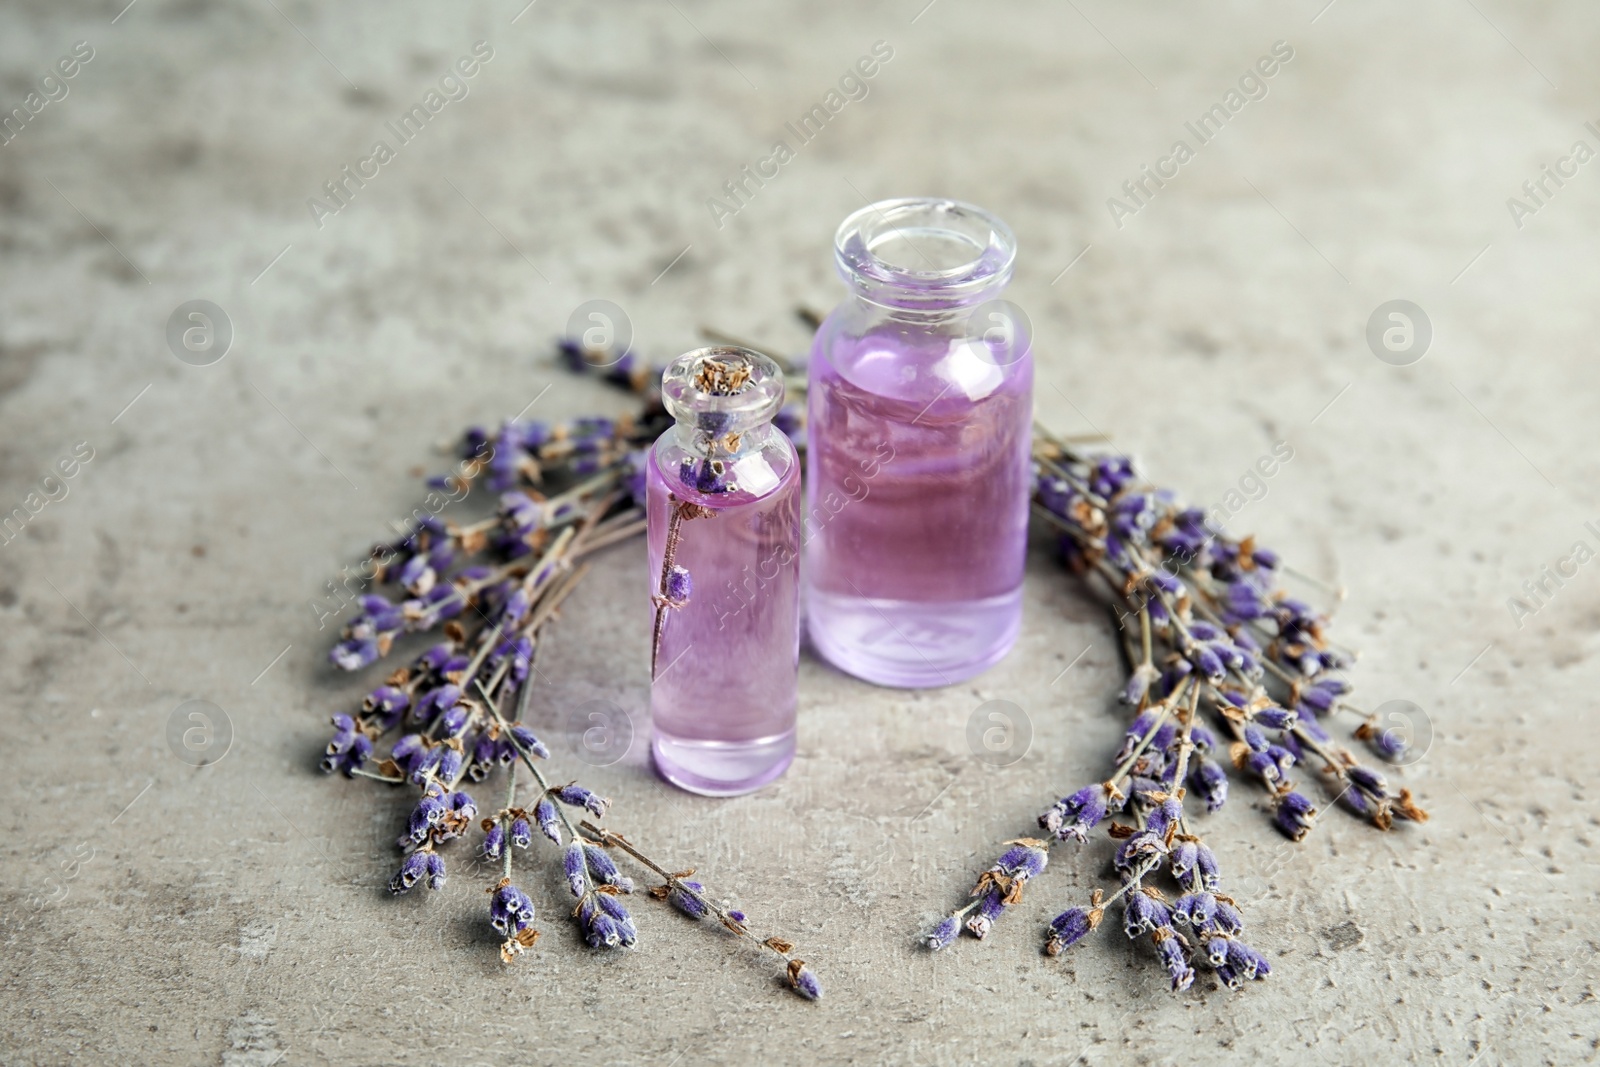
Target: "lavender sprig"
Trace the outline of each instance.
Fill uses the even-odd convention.
[[[795,992],[809,1000],[819,1000],[823,989],[816,975],[803,960],[794,955],[794,943],[775,935],[763,937],[751,931],[746,915],[741,911],[718,904],[707,893],[703,884],[692,880],[694,869],[672,872],[647,856],[622,835],[586,821],[580,827],[600,846],[618,848],[663,879],[663,884],[650,889],[651,898],[667,902],[692,919],[700,919],[710,915],[716,917],[724,927],[736,935],[772,952],[786,962],[786,977]]]
[[[527,723],[535,665],[547,625],[587,572],[591,553],[644,532],[641,455],[668,421],[656,400],[648,397],[637,418],[577,420],[559,427],[509,421],[493,433],[470,429],[458,450],[465,459],[455,475],[429,483],[461,495],[481,479],[498,495],[494,516],[466,524],[421,514],[400,540],[373,549],[373,582],[398,586],[398,597],[366,593],[329,658],[342,669],[358,670],[389,654],[404,633],[435,632],[441,639],[385,678],[352,714],[336,714],[322,769],[417,791],[398,844],[403,857],[389,887],[400,894],[422,885],[438,891],[447,883],[443,850],[480,824],[482,855],[501,864],[499,879],[489,887],[489,922],[501,937],[500,955],[509,964],[537,942],[532,898],[513,882],[513,857],[542,839],[563,850],[562,883],[576,900],[573,915],[586,942],[597,949],[635,946],[640,933],[622,899],[634,889],[604,849],[615,844],[651,867],[632,846],[582,818],[602,818],[611,802],[578,782],[551,782],[541,765],[551,754]],[[742,936],[750,936],[742,913],[710,902],[699,883],[669,880],[674,903],[694,902]],[[813,1000],[821,993],[814,971],[790,955],[792,946],[775,936],[761,943],[788,961],[791,986]],[[503,769],[508,782],[504,805],[479,820],[477,802],[463,786],[486,781]],[[517,799],[518,765],[529,769],[539,792],[531,799]],[[688,585],[670,574],[663,591],[669,598],[688,599]],[[509,717],[502,711],[514,698],[516,711]]]
[[[1109,905],[1122,900],[1124,932],[1131,938],[1148,937],[1174,992],[1191,987],[1198,964],[1209,967],[1230,989],[1270,974],[1270,961],[1242,939],[1244,921],[1235,900],[1223,893],[1216,855],[1191,825],[1185,801],[1191,787],[1209,812],[1225,805],[1229,791],[1218,736],[1200,720],[1206,711],[1227,740],[1228,762],[1266,790],[1275,827],[1293,840],[1303,840],[1317,822],[1318,806],[1296,789],[1290,772],[1308,759],[1316,760],[1335,802],[1386,831],[1396,819],[1421,822],[1428,817],[1404,788],[1397,790],[1333,740],[1322,721],[1337,709],[1364,715],[1355,738],[1373,741],[1374,721],[1343,700],[1350,688],[1342,674],[1354,657],[1327,639],[1328,618],[1280,589],[1277,554],[1214,528],[1200,510],[1182,507],[1173,492],[1143,484],[1130,457],[1080,455],[1062,440],[1036,430],[1034,513],[1059,534],[1064,562],[1099,588],[1116,612],[1130,672],[1121,699],[1135,711],[1111,776],[1063,797],[1038,818],[1047,835],[1027,877],[1042,871],[1050,847],[1069,840],[1083,845],[1108,816],[1107,835],[1118,842],[1112,864],[1120,884],[1112,895],[1095,888],[1087,906],[1068,907],[1048,925],[1044,951],[1053,957],[1099,928]],[[981,939],[1021,894],[1006,855],[980,879],[974,900],[945,918],[923,940],[935,950],[952,943],[963,927]],[[1165,874],[1180,892],[1173,901],[1151,879]],[[1013,879],[997,895],[994,878]]]

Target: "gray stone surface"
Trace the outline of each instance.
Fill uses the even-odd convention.
[[[492,2],[316,5],[300,0],[138,0],[11,0],[0,13],[0,105],[9,110],[80,39],[95,55],[0,155],[0,511],[16,507],[79,441],[94,457],[0,554],[0,733],[12,781],[3,821],[0,1062],[363,1063],[1572,1063],[1596,1056],[1594,694],[1600,563],[1587,563],[1520,627],[1505,603],[1597,521],[1592,315],[1600,194],[1591,162],[1517,226],[1505,201],[1579,139],[1600,148],[1595,9],[1577,2],[1162,4],[816,4]],[[701,322],[798,350],[793,304],[833,302],[828,236],[863,199],[928,192],[970,198],[1011,220],[1024,249],[1013,296],[1031,311],[1039,343],[1039,417],[1063,431],[1104,430],[1196,501],[1217,502],[1278,439],[1296,454],[1233,522],[1350,589],[1337,632],[1365,653],[1353,676],[1363,701],[1414,700],[1431,722],[1432,748],[1405,776],[1435,817],[1386,835],[1336,815],[1287,858],[1249,790],[1208,825],[1277,973],[1245,991],[1165,992],[1152,960],[1113,929],[1057,961],[1039,956],[1041,922],[1103,880],[1106,844],[1057,861],[990,940],[927,956],[911,941],[1056,791],[1094,776],[1115,743],[1117,665],[1105,617],[1039,550],[1030,564],[1025,637],[1009,660],[968,686],[916,694],[873,689],[805,661],[799,758],[786,778],[755,796],[714,803],[670,791],[633,755],[588,777],[616,798],[613,822],[792,934],[828,985],[819,1005],[792,998],[767,960],[641,902],[641,950],[598,959],[580,946],[548,869],[529,877],[546,935],[532,957],[503,968],[484,921],[486,871],[458,861],[445,894],[387,899],[400,796],[314,772],[326,720],[372,682],[332,673],[311,600],[420,496],[411,468],[437,464],[436,441],[527,404],[549,417],[625,407],[620,398],[556,371],[543,347],[582,299],[618,301],[655,358],[692,345]],[[614,549],[555,630],[536,713],[547,722],[594,695],[643,715],[647,685],[642,548]],[[720,229],[704,202],[743,164],[752,164],[880,38],[895,54],[854,101]],[[1295,58],[1120,229],[1105,204],[1281,38]],[[341,211],[316,223],[305,203],[481,39],[494,57]],[[1033,721],[1032,750],[1003,770],[974,761],[963,738],[968,715],[986,698],[1016,701]],[[163,324],[191,298],[219,303],[238,331],[226,359],[193,368],[168,351]],[[1367,316],[1394,297],[1422,305],[1436,334],[1421,363],[1390,367],[1367,350]],[[222,762],[195,769],[168,749],[168,719],[189,699],[224,708],[234,737]]]

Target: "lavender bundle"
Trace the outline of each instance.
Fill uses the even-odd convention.
[[[422,883],[437,891],[447,882],[443,848],[481,828],[480,853],[499,864],[499,879],[489,887],[489,921],[502,940],[499,953],[508,964],[537,941],[532,900],[513,880],[513,858],[542,838],[561,851],[561,880],[577,902],[572,913],[586,942],[595,949],[634,946],[639,934],[623,899],[635,889],[608,852],[620,850],[663,880],[649,894],[692,919],[715,918],[722,927],[783,959],[791,988],[811,1000],[822,995],[816,976],[781,937],[754,934],[742,912],[715,902],[691,869],[673,872],[652,860],[621,834],[599,825],[611,801],[576,782],[552,782],[541,767],[551,752],[526,722],[535,663],[546,629],[588,569],[586,556],[643,532],[643,451],[666,425],[658,399],[647,397],[638,418],[584,418],[556,428],[535,422],[509,421],[493,433],[473,428],[461,442],[458,472],[429,484],[459,500],[480,479],[499,497],[494,515],[464,525],[421,514],[403,539],[374,547],[366,568],[376,586],[398,586],[397,599],[369,592],[329,656],[342,670],[362,670],[388,655],[401,634],[437,631],[443,639],[385,678],[354,715],[337,714],[322,769],[418,792],[418,800],[397,843],[403,858],[388,887],[399,895]],[[500,808],[482,813],[466,785],[486,782],[503,770],[506,790]],[[643,377],[630,367],[611,364],[607,379],[641,393]],[[536,788],[519,797],[518,770],[525,770]]]
[[[1087,904],[1059,913],[1046,930],[1045,952],[1053,956],[1087,937],[1119,899],[1128,938],[1148,937],[1176,992],[1190,988],[1197,965],[1209,966],[1229,989],[1270,974],[1269,960],[1243,938],[1244,920],[1236,901],[1225,894],[1216,855],[1197,831],[1185,806],[1191,788],[1209,812],[1223,807],[1230,789],[1224,759],[1265,792],[1276,828],[1293,841],[1303,840],[1319,815],[1318,805],[1296,788],[1290,772],[1303,763],[1314,767],[1332,801],[1386,831],[1396,819],[1423,822],[1428,817],[1405,788],[1393,791],[1382,776],[1335,742],[1323,722],[1334,710],[1354,710],[1342,672],[1352,659],[1326,640],[1327,617],[1281,590],[1277,554],[1211,527],[1201,510],[1181,507],[1174,493],[1145,484],[1127,456],[1089,456],[1036,429],[1033,513],[1058,532],[1064,562],[1104,594],[1116,614],[1130,673],[1120,699],[1135,710],[1109,776],[1062,797],[1037,819],[1046,838],[1018,838],[979,879],[968,901],[924,937],[930,949],[944,948],[964,929],[981,940],[1045,867],[1052,847],[1068,840],[1081,844],[1111,815],[1106,832],[1117,843],[1112,862],[1120,886],[1109,896],[1095,888]],[[1365,716],[1353,733],[1391,760],[1404,756],[1404,743]],[[1170,889],[1153,884],[1164,873]]]

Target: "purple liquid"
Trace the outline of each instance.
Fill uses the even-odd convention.
[[[903,688],[949,685],[976,674],[1003,658],[1019,633],[1028,510],[1032,369],[1028,351],[1000,367],[964,340],[883,323],[859,337],[850,334],[841,308],[820,329],[811,356],[808,405],[807,552],[807,629],[815,649],[841,669],[869,681]]]
[[[651,691],[654,757],[659,773],[678,786],[703,795],[725,796],[749,792],[781,776],[793,759],[797,702],[800,511],[800,468],[793,448],[781,434],[772,435],[788,456],[781,474],[763,452],[750,456],[767,474],[735,468],[741,484],[775,483],[758,497],[744,490],[711,495],[697,492],[663,469],[654,450],[647,471],[648,550],[653,585],[660,576],[671,507],[667,494],[716,509],[716,516],[684,521],[675,563],[690,571],[694,589],[686,606],[669,611]]]

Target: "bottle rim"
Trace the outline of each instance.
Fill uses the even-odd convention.
[[[975,205],[947,198],[898,198],[867,205],[848,216],[837,230],[834,243],[836,265],[842,278],[863,297],[881,305],[909,307],[952,307],[978,302],[1007,284],[1014,270],[1017,248],[1014,232],[998,217]]]

